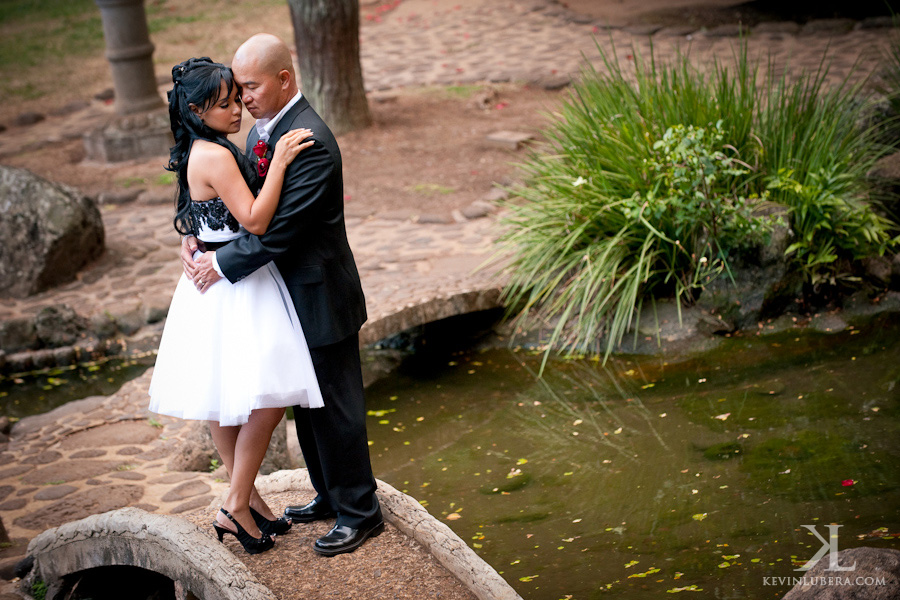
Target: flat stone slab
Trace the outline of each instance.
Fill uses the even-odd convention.
[[[507,131],[497,131],[487,136],[486,141],[490,144],[496,146],[513,150],[517,150],[525,144],[535,139],[533,134],[523,132]]]

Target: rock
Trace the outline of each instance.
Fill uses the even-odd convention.
[[[894,600],[900,597],[900,551],[886,548],[858,547],[839,551],[836,556],[837,564],[844,568],[855,565],[852,571],[829,571],[831,560],[830,556],[823,557],[810,569],[803,574],[803,581],[797,584],[784,596],[783,600],[850,600],[854,599],[877,600]],[[876,579],[885,583],[875,585]]]
[[[432,213],[418,215],[417,223],[426,224],[453,224],[455,221],[451,215]]]
[[[43,485],[65,483],[95,477],[115,470],[122,465],[123,461],[71,460],[62,463],[52,464],[31,472],[23,476],[22,482],[28,484]]]
[[[529,133],[508,131],[498,131],[487,135],[486,140],[489,144],[512,150],[517,150],[524,144],[534,139],[533,135]]]
[[[90,320],[90,330],[101,340],[111,338],[117,334],[117,327],[115,319],[107,313],[93,315]]]
[[[466,219],[475,219],[487,216],[490,212],[490,206],[478,201],[476,201],[464,208],[463,208],[461,212]]]
[[[24,578],[32,570],[34,562],[34,558],[31,556],[27,556],[21,559],[17,564],[14,573],[15,577]]]
[[[143,496],[143,490],[141,486],[133,484],[118,484],[112,485],[109,484],[72,494],[32,512],[14,519],[15,524],[26,529],[42,531],[50,527],[55,527],[74,520],[124,507],[136,502]]]
[[[847,329],[848,325],[841,317],[835,314],[825,314],[823,315],[815,315],[810,321],[809,326],[812,330],[824,333],[838,333]]]
[[[187,426],[188,432],[181,440],[167,466],[169,471],[208,471],[214,460],[222,462],[216,450],[206,422],[200,421],[190,421]]]
[[[69,485],[56,485],[41,490],[34,494],[33,498],[36,500],[57,500],[74,492],[79,488]]]
[[[183,483],[169,491],[161,498],[163,502],[181,502],[189,498],[203,494],[205,494],[211,490],[210,486],[206,483],[198,479],[194,479]]]
[[[0,433],[8,435],[11,429],[11,422],[8,416],[2,415],[0,418]]]
[[[112,88],[108,88],[94,95],[94,99],[104,102],[106,101],[110,101],[114,99],[114,91]]]
[[[878,188],[884,198],[884,208],[890,213],[896,214],[900,207],[900,153],[894,153],[883,157],[877,161],[872,169],[867,175],[868,179]],[[883,116],[888,120],[897,118],[890,106],[886,105],[882,107]]]
[[[161,430],[151,425],[145,420],[125,421],[93,427],[70,435],[64,438],[59,447],[64,450],[93,449],[111,446],[119,446],[150,443],[159,437]]]
[[[569,75],[561,74],[556,74],[554,75],[546,75],[541,77],[534,81],[534,84],[548,91],[556,91],[564,88],[568,86],[572,83],[572,79]]]
[[[62,454],[54,450],[46,450],[46,451],[27,457],[21,460],[22,464],[42,465],[54,462],[63,456]]]
[[[483,197],[482,201],[494,205],[498,202],[508,199],[510,194],[508,190],[500,187],[494,187]]]
[[[0,203],[3,207],[0,217],[0,239],[4,240],[0,248],[0,294],[15,297],[25,297],[75,279],[79,269],[102,253],[104,246],[104,230],[99,210],[87,197],[71,188],[49,182],[27,171],[0,165]]]
[[[153,111],[155,112],[114,117],[102,127],[85,134],[84,142],[87,160],[105,163],[112,163],[138,159],[167,156],[173,140],[167,111]]]
[[[9,581],[16,577],[15,571],[17,565],[21,559],[21,557],[10,557],[6,558],[0,559],[0,579]]]
[[[14,123],[18,126],[30,126],[38,123],[46,119],[46,116],[42,114],[34,112],[28,112],[20,114],[16,117]]]
[[[75,344],[88,325],[87,320],[77,314],[72,308],[63,304],[43,308],[35,318],[35,332],[42,346],[49,348],[57,348]]]
[[[144,298],[142,305],[142,316],[144,323],[149,324],[157,323],[163,321],[167,315],[171,301],[171,295],[160,294],[152,297]]]
[[[133,309],[121,314],[117,314],[113,315],[116,326],[118,330],[128,336],[132,335],[138,331],[145,323],[144,315],[140,305],[135,305]]]
[[[866,275],[870,279],[880,286],[889,286],[892,276],[892,260],[883,256],[871,256],[866,258],[861,262]]]
[[[33,319],[27,318],[8,319],[0,322],[0,347],[6,352],[12,353],[24,350],[32,349],[36,349],[39,344],[37,334],[35,328]]]
[[[168,511],[172,514],[179,514],[200,508],[206,508],[214,500],[215,496],[211,495],[205,495],[188,500],[174,507],[173,507]]]

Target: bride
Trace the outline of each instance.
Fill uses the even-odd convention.
[[[152,412],[187,419],[207,420],[214,442],[232,481],[228,495],[213,524],[220,542],[226,534],[234,535],[249,554],[264,552],[274,546],[274,536],[290,529],[290,519],[276,519],[253,485],[273,432],[288,406],[323,407],[323,401],[301,326],[279,271],[271,262],[235,284],[224,279],[199,291],[183,274],[172,299],[149,390]],[[264,157],[255,166],[225,137],[240,130],[242,109],[239,90],[230,69],[205,57],[190,59],[172,68],[174,88],[169,92],[169,113],[175,141],[167,168],[176,173],[179,186],[174,224],[179,234],[196,236],[210,251],[242,235],[264,233],[276,209],[286,168],[303,149],[313,144],[310,130],[295,130],[279,139],[271,159]]]

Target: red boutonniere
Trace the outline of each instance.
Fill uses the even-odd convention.
[[[260,139],[253,149],[254,154],[258,157],[257,168],[259,177],[265,177],[269,167],[269,159],[265,156],[269,149],[268,144]]]

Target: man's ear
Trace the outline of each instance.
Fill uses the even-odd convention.
[[[282,88],[285,89],[289,86],[291,78],[291,74],[286,70],[281,70],[278,74],[279,81]]]

